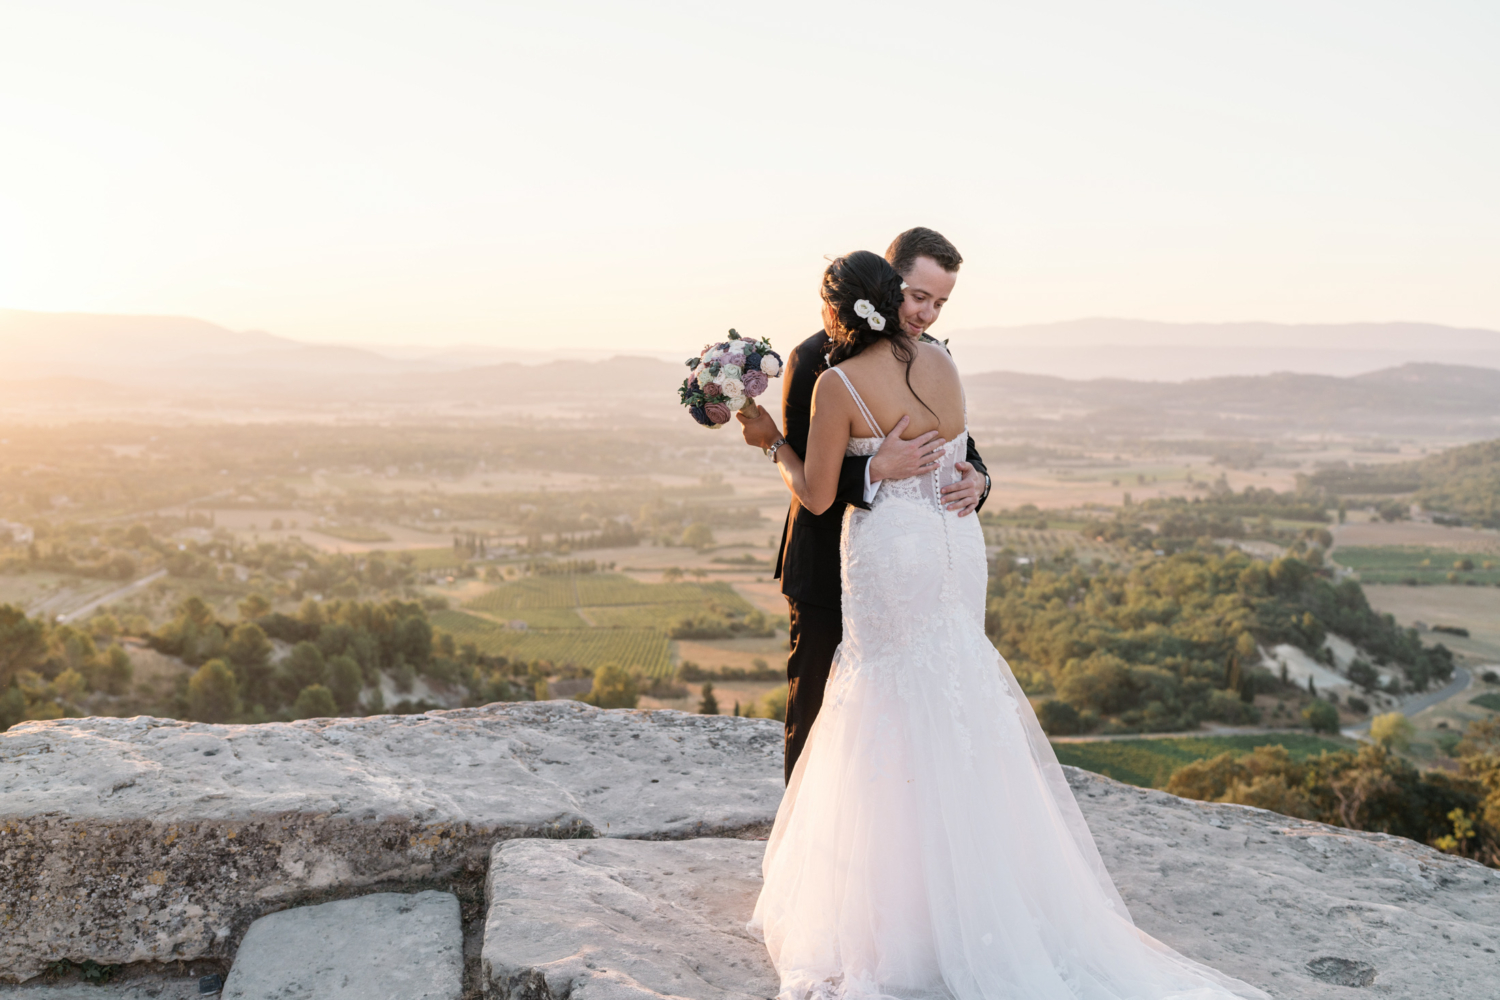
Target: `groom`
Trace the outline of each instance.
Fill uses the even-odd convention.
[[[843,514],[847,506],[869,509],[882,481],[903,479],[933,471],[942,447],[932,445],[936,430],[905,442],[900,436],[910,421],[903,416],[874,456],[845,457],[835,504],[820,516],[812,513],[793,499],[786,522],[776,572],[789,605],[790,645],[785,740],[785,775],[788,781],[821,705],[833,657],[842,636],[840,542]],[[962,259],[955,247],[937,232],[917,226],[898,235],[884,254],[907,284],[899,316],[905,333],[935,343],[928,333],[952,291]],[[814,383],[827,366],[824,356],[830,348],[829,336],[821,330],[798,345],[787,357],[784,374],[784,440],[765,408],[752,420],[740,415],[746,442],[766,450],[786,445],[805,458]],[[989,493],[990,481],[972,438],[968,439],[967,460],[956,463],[964,478],[943,489],[945,506],[965,516],[975,513]]]

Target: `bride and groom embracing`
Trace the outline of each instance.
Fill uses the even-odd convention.
[[[791,611],[785,793],[768,844],[752,931],[763,936],[781,980],[781,1000],[1210,1000],[1267,995],[1187,958],[1136,928],[1105,867],[1052,749],[1020,687],[983,631],[988,562],[976,513],[991,485],[967,430],[962,384],[944,345],[926,334],[954,287],[962,257],[942,235],[920,227],[900,234],[883,257],[864,250],[834,259],[822,278],[823,328],[786,358],[783,438],[768,412],[742,419],[746,441],[767,450],[793,495],[778,568]]]

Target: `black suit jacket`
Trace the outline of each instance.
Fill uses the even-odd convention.
[[[848,506],[870,509],[864,498],[865,473],[871,456],[847,456],[843,461],[835,502],[824,514],[814,514],[793,497],[786,520],[775,575],[782,580],[782,594],[798,603],[841,609],[841,572],[839,548],[844,511]],[[805,459],[811,415],[811,399],[817,378],[828,366],[825,359],[831,339],[821,330],[798,345],[786,359],[783,376],[787,380],[784,398],[783,431],[788,446]],[[971,437],[967,444],[966,460],[982,474],[988,472]]]

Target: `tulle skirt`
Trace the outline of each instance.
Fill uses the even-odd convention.
[[[1135,927],[1100,858],[1059,765],[1014,677],[981,629],[983,590],[973,594],[974,552],[961,547],[958,560],[928,559],[943,581],[929,581],[913,621],[899,628],[859,617],[872,605],[849,607],[848,580],[844,642],[837,653],[823,705],[782,801],[763,861],[764,884],[749,930],[762,936],[781,978],[781,1000],[895,998],[910,1000],[1210,1000],[1266,997],[1256,989],[1182,956]],[[846,524],[845,569],[859,584],[859,555],[878,543],[878,531],[863,538]],[[929,543],[953,546],[955,526],[949,522]],[[912,613],[912,579],[905,580],[908,616]],[[979,533],[973,517],[958,530]],[[888,521],[868,528],[900,529]]]

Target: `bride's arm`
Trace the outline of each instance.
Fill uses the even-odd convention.
[[[814,387],[806,459],[800,457],[788,447],[777,449],[776,460],[786,485],[802,505],[814,514],[822,514],[832,506],[837,496],[840,475],[850,434],[851,416],[854,409],[852,398],[836,376],[828,377],[826,371]]]

